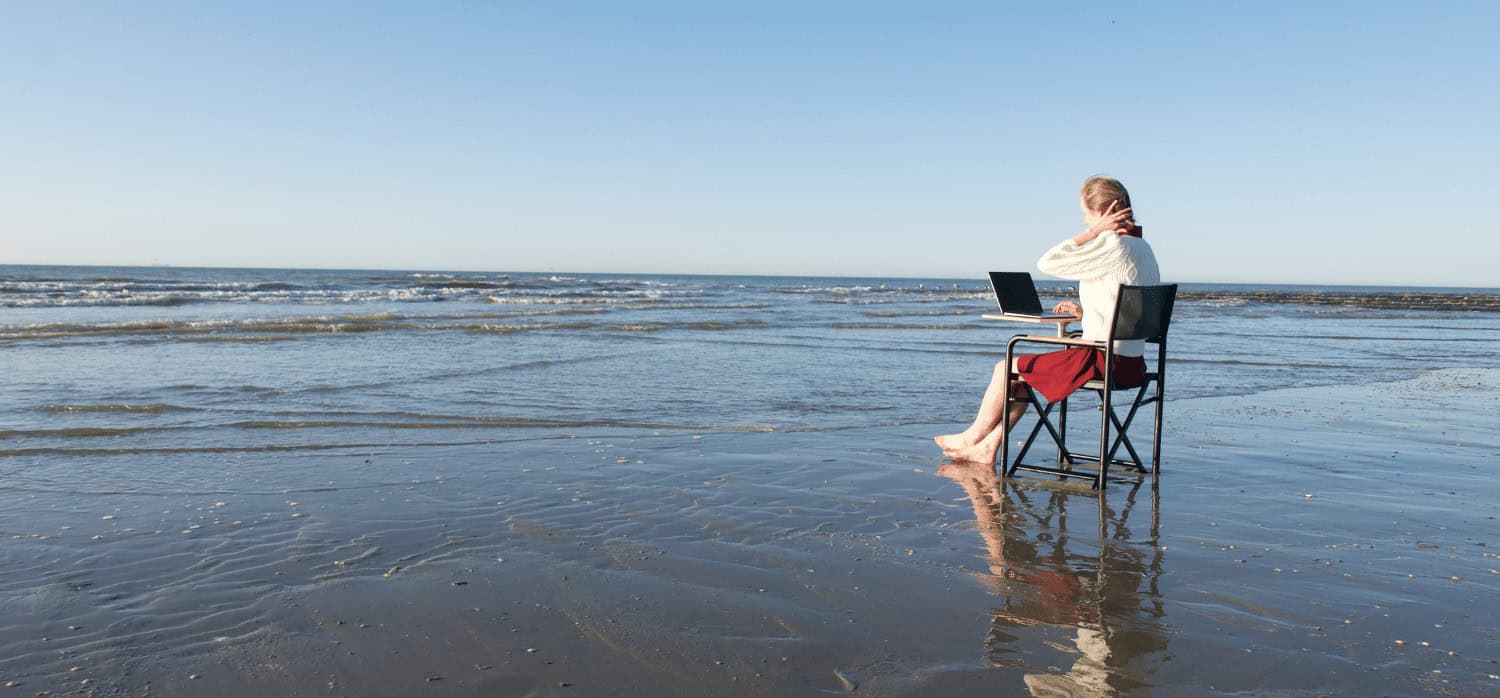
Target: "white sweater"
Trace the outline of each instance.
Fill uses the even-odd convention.
[[[1105,232],[1084,245],[1075,245],[1070,238],[1049,249],[1038,261],[1038,268],[1046,274],[1077,281],[1083,315],[1083,339],[1101,341],[1107,339],[1114,314],[1118,288],[1120,284],[1140,285],[1159,284],[1160,280],[1158,265],[1150,246],[1142,238]],[[1115,342],[1116,354],[1130,356],[1142,356],[1145,342],[1139,340]]]

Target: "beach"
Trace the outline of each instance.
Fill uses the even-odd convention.
[[[963,426],[1011,329],[982,321],[984,290],[947,281],[470,276],[352,278],[284,273],[107,273],[5,267],[13,303],[0,311],[0,358],[14,378],[0,408],[0,686],[1,695],[441,696],[1500,695],[1500,527],[1493,462],[1500,453],[1500,363],[1488,348],[1500,326],[1496,312],[1298,300],[1308,290],[1205,288],[1178,307],[1160,479],[1096,492],[1038,477],[1002,479],[983,466],[945,462],[930,437]],[[1297,337],[1274,356],[1248,351],[1269,335]]]

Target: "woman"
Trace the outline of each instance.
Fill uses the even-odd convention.
[[[1066,300],[1055,307],[1054,312],[1073,315],[1082,319],[1084,340],[1107,340],[1113,318],[1118,287],[1122,284],[1143,285],[1160,283],[1158,265],[1133,216],[1129,194],[1119,180],[1096,175],[1085,182],[1079,194],[1086,229],[1048,250],[1037,263],[1041,272],[1078,282],[1081,303]],[[944,453],[955,460],[978,461],[993,464],[1002,439],[1026,411],[1026,402],[1013,403],[1006,415],[1007,391],[1022,398],[1035,388],[1050,402],[1062,399],[1089,380],[1103,377],[1104,351],[1090,348],[1072,348],[1048,353],[1016,357],[1016,371],[1025,381],[1009,381],[1010,372],[1002,360],[997,366],[973,423],[960,433],[934,437]],[[1145,379],[1144,342],[1138,340],[1117,342],[1112,377],[1117,386],[1134,387]]]

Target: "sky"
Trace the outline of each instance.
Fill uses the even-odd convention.
[[[1124,181],[1167,281],[1500,286],[1500,186],[1500,54],[1493,49],[1500,2],[779,2],[84,2],[0,1],[0,263],[815,275],[980,278],[989,269],[1028,269],[1046,248],[1082,229],[1076,191],[1089,175],[1110,174]]]

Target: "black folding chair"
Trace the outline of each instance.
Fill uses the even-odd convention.
[[[1143,461],[1128,436],[1128,431],[1139,410],[1148,404],[1154,407],[1153,449],[1151,459],[1151,472],[1154,477],[1159,474],[1167,344],[1166,340],[1177,288],[1176,284],[1147,286],[1122,285],[1119,289],[1115,312],[1108,339],[1104,341],[1088,341],[1077,338],[1016,335],[1007,344],[1006,359],[1013,380],[1019,377],[1014,372],[1015,347],[1024,343],[1086,347],[1105,351],[1106,360],[1103,378],[1089,381],[1082,389],[1094,391],[1100,398],[1100,433],[1097,453],[1070,451],[1067,446],[1067,399],[1043,405],[1033,388],[1025,397],[1009,396],[1007,403],[1026,402],[1039,417],[1013,462],[1009,458],[1009,434],[1001,441],[1000,462],[1008,478],[1020,470],[1093,480],[1092,487],[1102,491],[1106,485],[1111,467],[1122,467],[1134,471],[1138,482],[1146,471]],[[1114,391],[1131,389],[1115,385],[1111,373],[1114,367],[1114,341],[1142,340],[1157,346],[1155,369],[1147,372],[1142,384],[1138,386],[1123,420],[1115,413]],[[1024,464],[1024,459],[1044,428],[1059,448],[1055,466]],[[1081,463],[1094,463],[1094,468],[1074,468]],[[1122,446],[1129,459],[1118,457]],[[1055,410],[1057,414],[1056,426],[1050,418]]]

